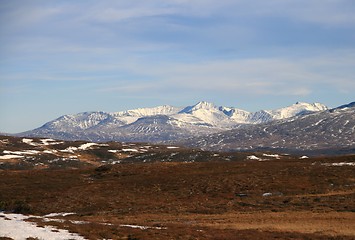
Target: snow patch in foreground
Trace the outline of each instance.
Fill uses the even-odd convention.
[[[325,163],[321,165],[325,166],[355,166],[355,162],[341,162],[337,163]]]
[[[0,160],[14,159],[17,158],[24,158],[24,156],[16,155],[2,155],[4,156],[0,156]]]
[[[77,148],[81,150],[85,150],[89,149],[94,146],[99,145],[95,143],[84,143],[86,144],[83,144],[79,147]]]
[[[71,215],[75,215],[77,213],[51,213],[44,216],[45,217],[56,217],[60,216],[63,217]]]
[[[265,154],[264,152],[263,156],[268,157],[272,157],[278,159],[280,159],[280,155],[276,154]]]
[[[133,149],[122,149],[122,151],[127,152],[139,152],[137,151],[139,150],[135,149],[131,148]]]
[[[156,230],[168,229],[165,227],[150,227],[146,226],[134,225],[123,224],[119,226],[122,227],[126,227],[139,229],[143,230],[150,229],[158,229]]]
[[[36,146],[38,144],[33,143],[33,139],[30,139],[24,138],[23,137],[22,142],[33,146]]]
[[[34,223],[30,222],[26,222],[25,220],[36,216],[27,216],[20,214],[7,214],[0,211],[0,237],[7,237],[11,238],[15,240],[24,240],[31,237],[34,238],[45,239],[68,240],[66,239],[82,240],[86,239],[77,234],[70,233],[66,230],[59,229],[51,226],[39,227]]]
[[[262,160],[260,158],[254,155],[249,155],[251,156],[247,156],[247,159],[252,160]]]

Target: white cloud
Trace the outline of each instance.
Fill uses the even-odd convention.
[[[354,59],[350,53],[348,57],[339,55],[317,56],[294,59],[284,58],[264,58],[250,59],[228,60],[220,60],[192,63],[161,63],[152,65],[146,62],[131,62],[126,68],[150,79],[155,79],[151,83],[161,89],[182,89],[194,91],[212,91],[220,93],[226,92],[233,93],[250,93],[261,95],[282,95],[305,96],[309,95],[321,89],[337,92],[346,90],[355,92],[354,79],[355,70],[350,67],[355,65]],[[337,64],[341,60],[341,67]]]

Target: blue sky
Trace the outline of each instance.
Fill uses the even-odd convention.
[[[331,107],[355,101],[355,1],[351,0],[196,0],[103,0],[99,1],[43,0],[1,0],[0,8],[0,131],[14,133],[35,128],[62,115],[95,110],[112,112],[142,107],[150,107],[167,104],[177,106],[191,105],[201,100],[211,101],[217,105],[232,106],[251,111],[279,108],[298,101],[321,102]]]

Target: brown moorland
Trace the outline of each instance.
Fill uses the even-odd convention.
[[[0,209],[8,211],[41,216],[51,213],[76,213],[71,215],[44,219],[32,219],[42,225],[52,225],[78,233],[89,239],[355,239],[355,166],[355,155],[342,157],[256,161],[252,161],[176,163],[123,164],[79,169],[9,170],[0,171]],[[333,164],[340,162],[352,163],[340,165]]]

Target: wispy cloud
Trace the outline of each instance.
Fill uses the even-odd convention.
[[[211,61],[185,64],[186,63],[160,63],[158,68],[148,63],[138,62],[132,63],[129,69],[149,79],[155,79],[150,83],[161,89],[174,89],[174,88],[197,91],[232,92],[239,94],[245,93],[261,95],[283,95],[306,96],[311,94],[322,88],[334,91],[343,91],[343,89],[354,89],[353,75],[355,71],[350,68],[355,62],[350,53],[348,57],[336,55],[337,56],[318,56],[294,59],[280,58],[267,58]],[[139,89],[144,92],[145,86],[133,81],[132,83],[127,82],[125,88]],[[348,68],[345,72],[337,66],[341,58],[342,66]]]
[[[123,105],[128,104],[144,106],[135,99],[150,99],[164,100],[163,104],[179,101],[191,102],[197,99],[224,99],[227,104],[233,100],[243,97],[243,101],[253,104],[260,104],[259,98],[272,99],[277,103],[291,99],[314,99],[342,104],[352,98],[355,91],[355,2],[351,0],[222,0],[131,0],[127,1],[107,0],[48,1],[44,0],[28,1],[13,0],[0,2],[0,78],[1,90],[10,109],[13,102],[19,102],[14,108],[24,103],[34,107],[43,103],[32,92],[42,92],[50,96],[45,104],[71,112],[94,103],[101,106],[112,105],[114,109],[128,107]],[[74,110],[75,103],[63,106],[62,99],[67,89],[82,94],[82,104]],[[121,96],[125,97],[124,102],[117,103]]]

